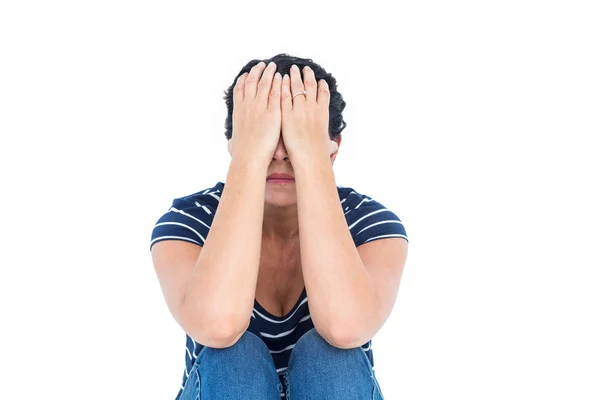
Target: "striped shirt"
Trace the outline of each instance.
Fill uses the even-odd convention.
[[[208,234],[225,184],[219,181],[215,186],[190,195],[174,199],[171,207],[160,218],[152,230],[150,248],[154,243],[164,240],[183,240],[202,246]],[[286,386],[284,376],[292,349],[299,338],[305,333],[314,327],[310,315],[305,288],[292,310],[287,315],[280,317],[271,314],[255,301],[248,330],[261,338],[269,348],[283,388],[280,398],[285,399]],[[398,216],[373,199],[350,188],[337,186],[340,202],[353,240],[356,247],[364,243],[384,238],[399,237],[408,240],[404,226]],[[186,334],[185,367],[181,386],[176,397],[179,400],[192,367],[203,346]],[[361,346],[374,369],[373,354],[370,341]]]

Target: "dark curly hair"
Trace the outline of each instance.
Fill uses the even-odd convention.
[[[331,73],[327,73],[322,67],[311,59],[295,57],[285,53],[281,53],[269,59],[255,59],[246,64],[237,75],[229,88],[224,91],[224,98],[227,108],[227,116],[225,124],[225,135],[228,140],[232,137],[233,94],[233,90],[237,78],[246,72],[250,72],[252,67],[263,60],[267,65],[272,61],[276,63],[278,72],[282,75],[289,74],[290,69],[293,64],[297,65],[301,71],[304,66],[308,65],[314,72],[316,80],[324,79],[328,84],[330,93],[329,116],[329,131],[330,139],[334,140],[338,139],[347,124],[343,119],[342,112],[345,108],[346,104],[341,94],[337,90],[337,82]],[[302,71],[301,74],[301,79],[303,79]]]

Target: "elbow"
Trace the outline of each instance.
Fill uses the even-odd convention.
[[[325,340],[331,345],[337,348],[342,349],[350,349],[358,347],[364,343],[361,343],[355,339],[350,337],[346,335],[346,336],[339,334],[328,334],[326,338],[324,335]]]
[[[215,348],[227,348],[232,346],[238,341],[245,331],[245,329],[240,329],[239,325],[235,325],[226,321],[219,321],[200,323],[190,329],[187,333],[196,342],[208,347]]]
[[[348,349],[360,347],[364,345],[370,341],[378,330],[367,321],[356,321],[343,323],[339,321],[336,323],[332,323],[328,324],[327,329],[322,329],[325,333],[323,336],[328,343],[335,347],[342,349]]]
[[[327,341],[334,346],[343,349],[349,349],[363,346],[371,340],[379,330],[385,322],[385,318],[379,313],[375,312],[369,312],[361,318],[358,314],[349,319],[344,319],[338,318],[334,320],[329,320],[324,330],[327,336]]]
[[[331,345],[337,348],[344,349],[350,349],[358,347],[362,345],[369,340],[363,342],[360,337],[357,336],[355,330],[344,328],[338,325],[339,326],[331,326],[327,329],[322,331],[321,336]]]
[[[360,346],[362,344],[357,344],[357,338],[352,335],[353,330],[345,328],[341,323],[334,321],[330,318],[321,318],[316,312],[312,312],[312,319],[315,329],[324,340],[332,346],[341,349],[349,349]]]
[[[247,329],[250,323],[250,317],[246,318],[242,318],[238,313],[230,313],[219,310],[219,312],[211,312],[208,308],[199,309],[189,302],[184,300],[179,309],[179,318],[177,318],[179,324],[189,337],[201,345],[213,348],[226,348],[231,346],[236,343]]]
[[[222,349],[227,348],[233,346],[237,342],[244,332],[238,333],[230,333],[218,335],[207,336],[205,340],[206,344],[204,345],[211,348]]]
[[[181,325],[184,330],[193,340],[202,345],[213,348],[226,348],[231,346],[237,342],[249,325],[249,320],[244,324],[240,324],[238,320],[233,318],[213,317],[205,314],[202,318],[197,317],[196,314],[188,314]]]

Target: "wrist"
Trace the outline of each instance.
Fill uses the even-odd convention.
[[[239,167],[246,169],[250,169],[262,172],[266,175],[270,162],[270,158],[266,158],[266,157],[259,154],[247,151],[237,153],[233,153],[231,156],[230,166]]]
[[[328,149],[312,148],[298,149],[288,153],[295,169],[294,161],[300,167],[307,164],[311,165],[321,163],[331,163],[331,154],[329,154]]]

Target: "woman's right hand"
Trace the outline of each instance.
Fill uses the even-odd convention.
[[[252,68],[249,73],[245,73],[239,76],[233,91],[232,137],[228,142],[228,150],[232,157],[240,155],[244,157],[257,158],[265,162],[268,166],[279,142],[281,130],[281,109],[280,102],[282,77],[280,73],[275,73],[276,65],[272,62],[267,66],[261,61]]]

